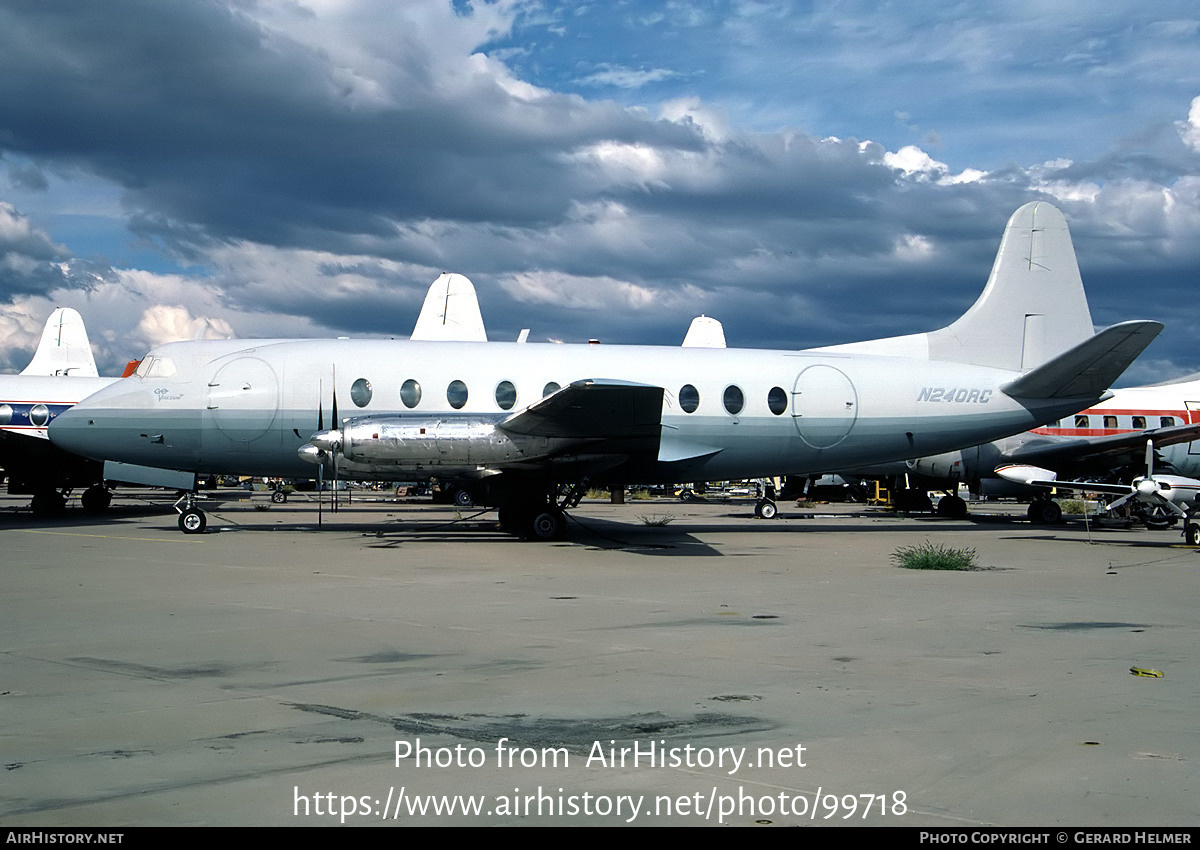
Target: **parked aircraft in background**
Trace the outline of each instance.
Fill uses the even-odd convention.
[[[9,494],[33,496],[32,508],[37,515],[49,515],[63,511],[68,491],[84,486],[81,502],[86,510],[104,510],[112,500],[107,481],[119,480],[163,486],[193,486],[186,478],[152,473],[148,480],[142,471],[113,466],[105,470],[102,463],[57,448],[47,438],[47,426],[62,412],[90,394],[119,379],[99,376],[83,320],[76,309],[59,307],[48,317],[38,347],[28,366],[18,376],[0,376],[0,465],[7,473]],[[443,274],[432,283],[413,331],[412,339],[441,340],[486,340],[475,291],[470,281],[461,275]],[[247,343],[234,340],[234,349],[244,348]]]
[[[997,468],[997,474],[1007,480],[1027,486],[1061,489],[1089,493],[1105,493],[1116,498],[1107,505],[1106,512],[1117,511],[1127,506],[1141,516],[1158,518],[1163,525],[1172,524],[1182,517],[1185,521],[1185,537],[1188,544],[1194,546],[1200,544],[1200,525],[1194,521],[1200,506],[1200,480],[1191,477],[1155,472],[1155,445],[1150,439],[1145,442],[1145,474],[1137,477],[1127,484],[1059,480],[1055,472],[1025,464],[1012,464]]]
[[[60,414],[81,399],[117,380],[99,377],[82,318],[75,309],[61,307],[54,310],[47,321],[38,346],[30,363],[19,375],[0,375],[0,463],[8,477],[8,493],[16,495],[32,495],[35,513],[56,513],[66,504],[62,491],[81,486],[89,487],[82,499],[86,508],[95,509],[106,507],[110,497],[103,487],[93,487],[102,477],[99,463],[54,447],[47,438],[47,426]]]
[[[374,480],[450,479],[471,488],[477,503],[498,506],[502,525],[533,539],[557,538],[564,530],[565,514],[588,486],[748,478],[846,468],[944,452],[1033,428],[1093,404],[1163,327],[1152,320],[1120,323],[1095,335],[1065,220],[1053,205],[1032,202],[1010,218],[985,291],[961,318],[939,331],[803,351],[776,351],[711,348],[376,340],[176,342],[150,351],[133,376],[96,394],[55,420],[50,437],[61,447],[96,458],[178,470],[309,478],[315,465],[331,475]],[[190,503],[181,510],[180,527],[189,533],[204,530],[205,515]]]
[[[468,278],[460,274],[443,273],[430,285],[410,339],[420,341],[487,342],[487,337],[474,286]]]
[[[47,319],[37,348],[29,364],[20,374],[24,376],[94,378],[99,376],[82,317],[74,308],[60,307],[55,309]]]
[[[1085,478],[1097,481],[1129,480],[1142,469],[1142,458],[1147,440],[1152,440],[1159,457],[1158,466],[1181,475],[1200,478],[1200,380],[1181,383],[1113,390],[1113,397],[1095,406],[1030,431],[986,444],[861,472],[867,477],[908,478],[908,493],[893,485],[893,494],[908,500],[903,506],[913,510],[929,509],[927,489],[956,489],[961,482],[978,494],[1030,498],[1029,519],[1036,523],[1055,523],[1061,519],[1061,510],[1044,487],[1032,487],[997,473],[999,468],[1016,464],[1055,470],[1056,475],[1067,480]],[[966,502],[951,493],[938,501],[937,513],[946,517],[966,516]],[[1173,515],[1146,510],[1143,503],[1132,504],[1133,514],[1153,527],[1173,522]]]

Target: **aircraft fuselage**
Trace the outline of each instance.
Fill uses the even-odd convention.
[[[794,351],[678,349],[668,347],[351,340],[175,343],[151,351],[136,374],[94,395],[57,420],[51,434],[56,445],[93,457],[168,469],[288,477],[314,477],[314,467],[297,454],[317,431],[380,420],[426,444],[406,454],[403,436],[388,449],[380,432],[377,449],[357,457],[348,450],[339,472],[344,477],[383,480],[428,476],[468,476],[527,467],[550,479],[556,470],[584,469],[592,482],[660,482],[725,479],[811,472],[914,457],[977,444],[1047,423],[1089,404],[1095,398],[1016,401],[999,389],[1018,375],[1002,369],[898,357]],[[652,439],[592,441],[552,435],[539,437],[505,434],[494,426],[558,388],[589,379],[662,387],[661,424]]]

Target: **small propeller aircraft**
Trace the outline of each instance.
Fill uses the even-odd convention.
[[[119,379],[99,377],[82,317],[74,308],[58,307],[47,320],[39,344],[28,366],[18,375],[0,375],[0,463],[8,477],[8,493],[31,495],[34,514],[45,515],[61,512],[66,502],[66,493],[76,487],[87,487],[81,501],[87,510],[101,510],[109,505],[110,495],[99,483],[101,476],[100,464],[52,445],[47,438],[47,426],[60,414],[81,399]]]
[[[1189,545],[1200,545],[1200,524],[1193,521],[1200,508],[1200,480],[1178,475],[1154,473],[1155,448],[1153,440],[1147,440],[1145,452],[1146,474],[1133,479],[1130,484],[1117,484],[1081,481],[1059,481],[1055,472],[1030,465],[1013,464],[996,468],[996,474],[1011,482],[1037,487],[1064,489],[1079,492],[1103,493],[1117,497],[1104,508],[1105,513],[1113,513],[1126,506],[1153,527],[1167,527],[1182,518],[1185,522],[1185,539]]]

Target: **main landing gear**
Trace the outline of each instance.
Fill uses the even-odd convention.
[[[33,495],[30,508],[34,516],[42,518],[60,516],[65,512],[70,489],[61,490],[50,487],[37,490]],[[80,503],[84,512],[92,514],[101,513],[110,506],[112,499],[112,492],[102,484],[97,483],[87,488],[80,496]]]
[[[1027,511],[1027,517],[1032,524],[1052,525],[1057,524],[1062,520],[1062,511],[1060,506],[1055,502],[1047,498],[1039,498],[1032,502]]]
[[[501,529],[531,542],[545,542],[563,539],[566,535],[567,517],[566,510],[576,507],[588,488],[585,480],[568,488],[521,486],[508,489],[498,501],[498,513]]]
[[[758,500],[755,505],[754,513],[756,517],[767,519],[772,519],[776,517],[777,513],[777,505],[772,499],[764,498]]]

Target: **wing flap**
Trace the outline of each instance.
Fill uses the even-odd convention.
[[[631,439],[658,438],[661,432],[663,388],[623,381],[590,379],[575,382],[546,397],[502,421],[497,427],[509,433],[539,437],[578,439]]]
[[[1013,398],[1033,400],[1068,398],[1100,398],[1133,361],[1163,329],[1161,322],[1137,320],[1117,324],[1106,329],[1001,387],[1003,392]]]

